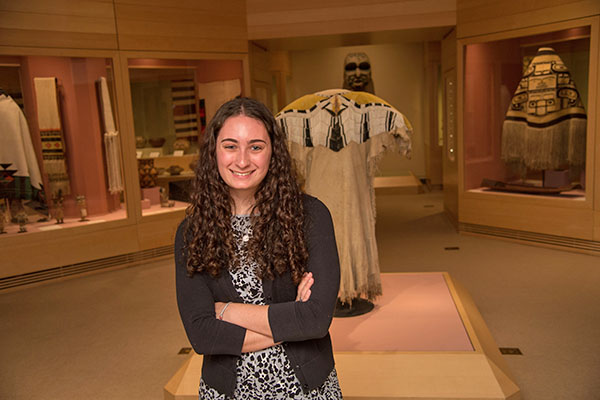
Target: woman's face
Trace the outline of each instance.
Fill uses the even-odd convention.
[[[216,156],[219,172],[222,178],[229,187],[232,196],[241,195],[241,196],[254,195],[258,187],[268,172],[272,151],[272,145],[267,130],[261,121],[244,115],[237,115],[226,120],[217,137],[216,150]]]

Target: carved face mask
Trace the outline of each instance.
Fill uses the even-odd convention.
[[[363,53],[350,53],[345,57],[344,76],[344,89],[355,91],[368,91],[372,93],[371,76],[371,65],[367,54]]]

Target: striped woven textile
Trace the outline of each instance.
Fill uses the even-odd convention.
[[[44,171],[48,177],[50,193],[55,196],[60,190],[64,196],[70,193],[70,182],[67,169],[65,148],[60,113],[60,106],[58,101],[57,80],[55,77],[34,77],[34,84],[35,89],[38,120],[42,145],[42,162]]]
[[[196,101],[195,88],[195,84],[193,79],[185,79],[183,80],[175,80],[171,81],[171,88],[173,104],[173,117],[176,137],[183,137],[196,136],[198,133],[198,122]]]

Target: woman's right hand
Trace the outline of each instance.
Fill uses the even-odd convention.
[[[298,286],[297,291],[296,301],[304,302],[310,299],[311,292],[311,288],[314,282],[314,278],[313,277],[312,272],[305,272]]]

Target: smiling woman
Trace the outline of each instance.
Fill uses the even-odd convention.
[[[341,393],[335,369],[329,329],[339,287],[339,262],[331,215],[322,202],[301,192],[295,178],[285,136],[268,109],[256,100],[240,98],[224,103],[208,126],[201,148],[201,161],[196,170],[195,185],[187,215],[177,231],[175,249],[177,297],[180,314],[190,342],[197,353],[204,355],[199,393],[201,399],[341,399]]]

